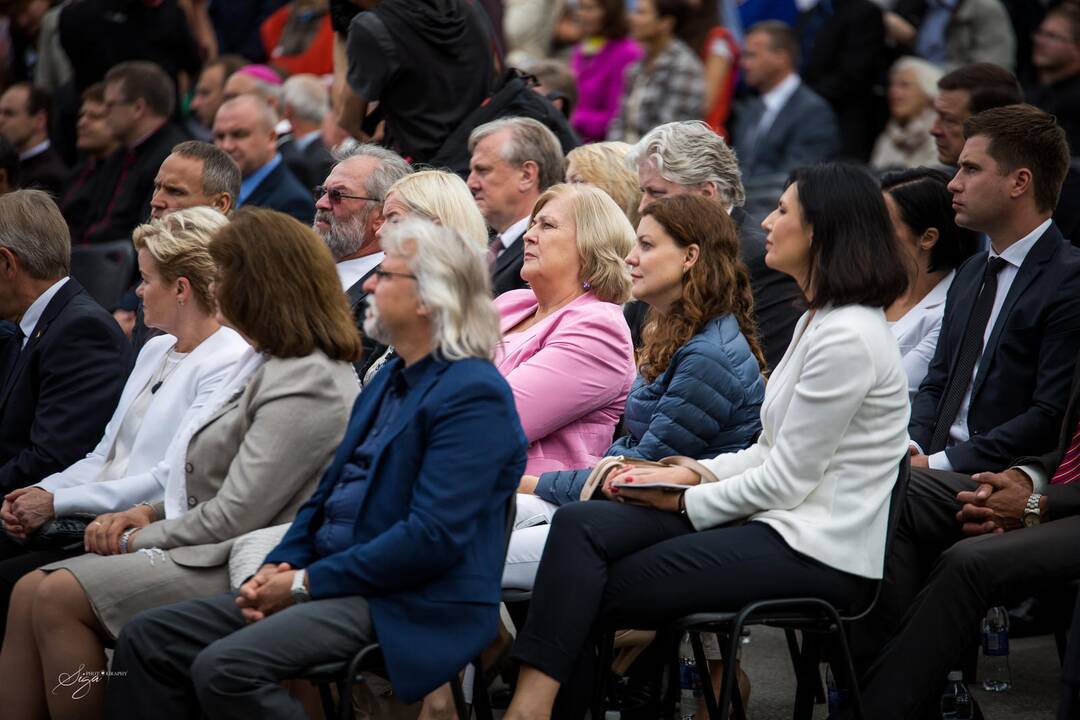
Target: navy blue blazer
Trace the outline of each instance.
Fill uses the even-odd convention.
[[[311,225],[314,217],[315,205],[310,188],[306,188],[288,168],[283,159],[255,188],[242,204],[246,206],[255,206],[279,211],[288,214],[306,225]]]
[[[1053,223],[1028,253],[1011,286],[983,352],[973,385],[968,421],[970,440],[945,450],[951,464],[957,472],[1003,471],[1019,456],[1041,455],[1053,449],[1068,401],[1070,382],[1080,346],[1080,250],[1071,246]],[[960,267],[947,295],[946,306],[935,354],[912,405],[909,436],[925,450],[932,439],[944,390],[957,359],[965,328],[980,289],[988,255],[984,252],[972,256]]]
[[[71,277],[59,290],[47,305],[6,382],[0,386],[0,494],[33,484],[79,460],[92,450],[101,438],[121,395],[131,365],[132,347],[112,316],[90,297],[76,280]],[[15,349],[9,326],[0,331],[0,359]]]
[[[829,104],[805,84],[801,84],[780,110],[772,124],[765,133],[757,136],[755,131],[765,111],[764,101],[757,97],[739,110],[734,127],[735,148],[744,180],[766,176],[786,177],[794,168],[832,159],[840,149],[841,141],[835,113]]]
[[[394,690],[407,703],[414,702],[455,675],[496,637],[504,558],[507,505],[525,469],[527,443],[508,384],[490,362],[477,359],[438,361],[409,393],[375,452],[353,528],[354,546],[344,551],[319,559],[313,539],[323,520],[323,507],[351,454],[370,428],[394,369],[401,366],[400,358],[388,363],[358,397],[343,442],[313,496],[299,511],[286,536],[265,560],[307,569],[312,599],[359,595],[366,597]]]

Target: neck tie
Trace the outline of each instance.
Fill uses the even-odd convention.
[[[1080,424],[1078,424],[1070,443],[1060,463],[1051,480],[1051,484],[1069,484],[1080,479]]]
[[[950,429],[962,404],[965,395],[972,381],[972,375],[976,364],[982,353],[985,330],[991,314],[997,290],[997,275],[1008,262],[999,257],[991,257],[987,264],[981,289],[967,323],[956,364],[946,386],[939,408],[939,412],[928,454],[933,454],[945,449],[949,436]]]
[[[500,252],[504,247],[499,235],[495,235],[491,240],[486,255],[486,263],[489,268],[493,266]]]

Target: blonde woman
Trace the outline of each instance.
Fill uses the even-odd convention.
[[[593,185],[607,193],[624,212],[632,226],[636,228],[640,218],[638,210],[642,194],[637,173],[627,165],[626,159],[632,147],[625,142],[612,141],[582,145],[570,151],[567,155],[566,182],[571,183],[585,183]]]

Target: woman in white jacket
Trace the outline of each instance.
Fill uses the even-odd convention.
[[[228,374],[248,345],[236,332],[219,324],[210,289],[215,270],[207,248],[213,233],[228,220],[212,208],[200,207],[179,211],[134,230],[141,281],[137,292],[143,302],[145,323],[166,333],[150,339],[139,353],[114,413],[98,445],[87,457],[33,486],[18,489],[5,496],[0,514],[5,534],[0,537],[0,627],[6,622],[8,596],[17,579],[43,564],[84,552],[83,542],[68,533],[49,541],[49,532],[56,520],[125,510],[138,503],[159,501],[163,495],[166,451],[187,413],[199,408]]]
[[[797,279],[808,300],[788,350],[770,378],[761,409],[762,432],[756,445],[694,464],[694,468],[622,468],[604,487],[612,502],[572,503],[556,514],[536,580],[529,619],[515,641],[513,656],[523,664],[507,720],[549,717],[559,686],[568,680],[594,626],[610,629],[655,627],[692,612],[734,610],[753,600],[812,595],[846,608],[863,599],[882,575],[888,506],[899,463],[907,448],[907,378],[883,311],[905,288],[906,276],[878,184],[866,171],[833,163],[796,171],[776,210],[766,220],[766,264]],[[673,484],[674,490],[634,488],[654,481]]]

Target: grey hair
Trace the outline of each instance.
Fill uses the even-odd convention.
[[[914,73],[917,85],[922,93],[928,100],[933,101],[939,93],[938,82],[944,75],[943,71],[932,63],[920,58],[911,56],[904,56],[897,60],[889,70],[889,78],[903,70],[910,70]]]
[[[20,264],[34,280],[52,280],[67,276],[70,272],[71,242],[68,227],[58,207],[49,194],[40,190],[26,189],[11,192],[0,196],[0,247],[6,248],[18,257]]]
[[[468,149],[471,154],[478,143],[486,137],[503,130],[510,130],[510,140],[502,148],[501,157],[510,164],[519,167],[529,160],[537,164],[539,189],[541,193],[550,187],[563,181],[565,169],[565,161],[560,143],[552,131],[535,119],[520,117],[505,117],[480,125],[471,132],[468,141]]]
[[[284,83],[281,90],[282,107],[291,107],[297,118],[305,121],[315,123],[321,123],[329,109],[329,94],[325,85],[317,76],[309,74],[303,74],[290,77]]]
[[[628,153],[625,161],[636,171],[645,160],[653,161],[661,177],[678,185],[690,186],[712,183],[724,204],[739,208],[746,202],[739,165],[734,151],[703,121],[679,121],[658,126],[645,135]]]
[[[204,195],[214,195],[224,192],[229,194],[233,208],[237,203],[242,181],[241,171],[233,159],[225,152],[213,144],[192,140],[177,144],[172,150],[173,154],[203,162],[202,185]]]
[[[411,217],[384,230],[381,240],[384,253],[406,258],[417,279],[418,292],[424,305],[431,310],[435,336],[434,343],[443,357],[449,360],[472,358],[491,359],[501,338],[498,315],[491,300],[489,273],[480,252],[457,232],[422,218]]]
[[[412,172],[411,166],[398,154],[386,148],[372,144],[358,144],[344,152],[334,154],[339,164],[356,157],[371,157],[378,161],[378,166],[370,175],[364,187],[369,196],[377,198],[381,202],[389,191],[390,187],[399,180]]]

